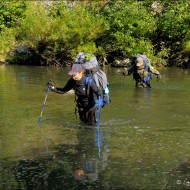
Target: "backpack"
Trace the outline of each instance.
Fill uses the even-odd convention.
[[[81,52],[76,55],[76,59],[75,61],[76,63],[80,63],[83,67],[85,70],[92,70],[98,68],[99,66],[98,62],[95,55],[83,52]]]
[[[135,78],[139,79],[139,78],[143,80],[144,83],[145,81],[145,83],[149,81],[151,78],[152,80],[152,74],[149,70],[149,66],[148,65],[150,64],[150,60],[148,59],[146,55],[141,54],[137,54],[133,57],[133,61],[132,63],[135,68],[134,77]],[[144,69],[143,72],[141,68],[141,70],[137,68],[139,67],[136,66],[136,60],[139,56],[140,57],[143,59],[144,67],[143,65]]]
[[[97,87],[102,90],[103,97],[100,102],[101,102],[101,106],[103,107],[109,104],[110,102],[109,95],[108,82],[106,74],[101,70],[96,57],[95,55],[83,52],[81,52],[77,54],[75,62],[82,65],[82,66],[86,71],[86,82],[85,80],[86,85],[91,84],[91,83],[93,79],[97,86]],[[97,102],[94,103],[97,104]]]

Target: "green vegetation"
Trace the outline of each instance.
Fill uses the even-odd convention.
[[[83,1],[55,1],[50,3],[49,1],[17,1],[6,1],[0,4],[0,10],[1,14],[0,21],[0,43],[1,47],[0,54],[0,62],[14,64],[43,65],[65,66],[67,64],[72,62],[76,53],[80,51],[85,51],[96,54],[100,58],[106,57],[109,64],[116,59],[121,59],[130,58],[136,53],[142,53],[147,54],[153,64],[188,67],[190,47],[190,15],[189,10],[190,2],[187,0],[178,0],[169,2],[165,0],[156,1],[150,0],[124,0],[114,0],[110,1],[106,0],[96,1],[89,0]]]

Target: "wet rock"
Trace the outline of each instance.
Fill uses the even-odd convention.
[[[130,63],[130,59],[125,59],[123,60],[116,60],[110,65],[113,67],[128,67],[129,66],[131,62]]]

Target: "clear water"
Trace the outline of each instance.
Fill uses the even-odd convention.
[[[157,82],[155,76],[152,80],[152,90],[135,89],[132,76],[124,77],[118,74],[120,69],[107,67],[104,71],[108,74],[111,104],[101,111],[101,123],[100,128],[89,128],[83,125],[76,116],[75,109],[74,94],[59,95],[49,91],[42,117],[42,128],[38,124],[38,120],[46,94],[47,82],[51,78],[57,87],[63,87],[67,80],[69,68],[56,68],[21,66],[0,66],[0,103],[1,107],[0,122],[0,189],[40,189],[50,189],[54,190],[77,189],[81,190],[86,189],[109,189],[190,189],[190,115],[189,111],[190,105],[189,97],[190,71],[172,68],[161,70],[162,80]]]

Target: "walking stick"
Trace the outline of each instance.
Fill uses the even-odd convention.
[[[101,157],[100,152],[101,152],[100,149],[101,145],[100,147],[100,111],[101,107],[100,102],[100,94],[98,97],[98,127],[96,132],[97,136],[97,140],[98,152],[98,157],[100,158]]]
[[[98,97],[98,130],[100,127],[100,111],[101,107],[100,102],[100,94]]]
[[[48,94],[50,90],[50,86],[49,86],[46,91],[46,94],[45,99],[42,105],[42,108],[41,113],[38,120],[38,123],[41,129],[42,126],[41,122],[42,120],[42,116],[45,105]]]
[[[100,160],[101,156],[101,134],[100,129],[99,127],[96,131],[96,142],[98,153],[98,157]]]

